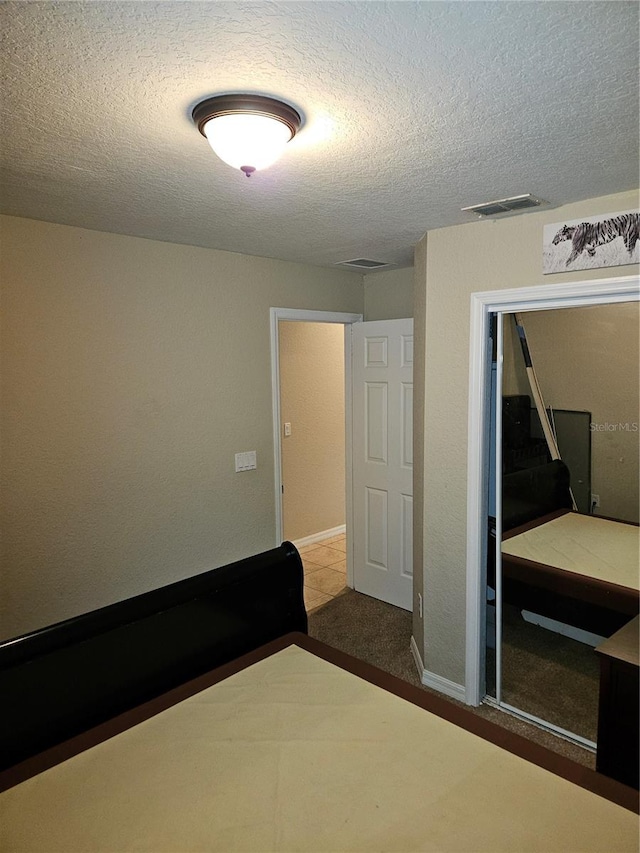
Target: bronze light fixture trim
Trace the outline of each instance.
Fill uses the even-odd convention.
[[[209,98],[196,105],[192,112],[192,118],[201,134],[207,138],[214,151],[228,164],[240,169],[249,177],[257,168],[265,168],[279,157],[287,142],[293,138],[302,125],[302,119],[299,113],[290,105],[270,97],[250,94],[224,94]]]

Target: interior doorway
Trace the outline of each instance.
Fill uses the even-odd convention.
[[[328,603],[346,589],[346,488],[344,328],[342,324],[287,320],[279,320],[279,337],[283,538],[293,542],[300,552],[304,567],[304,594],[308,612]]]
[[[287,490],[283,444],[293,437],[295,425],[282,410],[282,375],[280,337],[286,324],[338,324],[342,326],[344,361],[344,448],[341,452],[344,466],[344,523],[346,535],[343,564],[347,587],[407,610],[412,610],[412,478],[413,456],[412,407],[413,392],[413,321],[409,319],[362,322],[361,316],[285,309],[271,309],[272,383],[273,394],[276,527],[277,545],[290,533],[292,540],[314,564],[313,569],[334,567],[334,563],[326,564],[323,558],[336,557],[333,553],[311,555],[305,552],[320,540],[333,547],[328,540],[344,534],[332,525],[337,519],[303,529],[304,514],[295,505],[296,525],[285,529],[285,498]],[[303,465],[293,503],[305,502],[305,491],[313,487]],[[330,594],[333,578],[327,572],[325,594]],[[315,344],[317,361],[322,361],[325,354]],[[308,369],[323,369],[321,363]]]
[[[305,546],[345,532],[345,401],[344,333],[342,324],[284,320],[279,323],[280,396],[282,477],[283,538]]]
[[[274,469],[276,520],[276,545],[285,539],[293,541],[301,552],[305,565],[305,599],[308,610],[326,603],[346,585],[353,586],[351,535],[351,363],[350,324],[363,321],[361,315],[326,312],[271,308],[272,392],[274,435]],[[313,573],[314,583],[306,583]]]

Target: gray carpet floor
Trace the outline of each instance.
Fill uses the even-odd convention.
[[[599,661],[592,647],[526,622],[515,608],[505,607],[503,611],[503,669],[502,688],[503,700],[509,704],[592,741],[596,742],[599,692]]]
[[[369,663],[428,692],[435,692],[421,684],[416,665],[410,650],[410,642],[412,631],[412,615],[408,612],[349,589],[336,598],[309,614],[309,635],[331,646]],[[488,705],[482,705],[477,708],[468,708],[474,713],[588,767],[595,768],[595,755],[590,751],[582,748],[536,726]],[[463,705],[452,698],[451,703]]]

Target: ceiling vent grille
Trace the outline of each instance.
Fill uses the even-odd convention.
[[[384,267],[390,266],[393,264],[362,258],[355,259],[336,263],[338,265],[361,269],[365,269],[369,270],[378,269]]]
[[[549,203],[530,194],[525,194],[462,208],[463,212],[473,213],[480,217],[492,217],[515,213],[539,207]]]

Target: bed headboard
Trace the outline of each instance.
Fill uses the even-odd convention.
[[[502,530],[506,531],[559,509],[571,509],[573,505],[570,490],[570,471],[561,460],[555,460],[545,464],[523,469],[504,475],[502,481]]]
[[[307,619],[303,597],[303,569],[298,551],[287,541],[279,547],[56,624],[0,644],[0,767],[6,768],[222,664],[291,631],[307,632]]]

